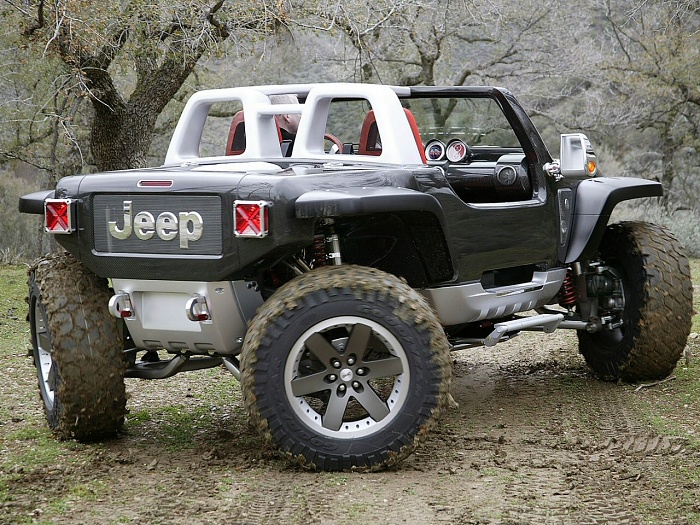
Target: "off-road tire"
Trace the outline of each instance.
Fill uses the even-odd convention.
[[[51,255],[35,261],[29,271],[29,318],[34,357],[40,392],[49,426],[57,437],[64,439],[93,440],[113,435],[123,424],[126,408],[124,376],[126,365],[122,350],[122,339],[117,320],[108,313],[109,292],[106,280],[96,276],[70,255],[64,253]]]
[[[278,447],[289,459],[312,470],[340,471],[349,470],[379,470],[395,465],[412,453],[433,426],[447,402],[452,372],[447,339],[434,313],[422,296],[395,276],[370,268],[348,265],[322,268],[296,278],[279,289],[260,309],[248,330],[241,357],[241,380],[245,405],[252,423],[270,443]],[[350,414],[350,408],[343,408],[332,413],[342,415],[342,423],[336,420],[337,431],[329,422],[331,397],[347,387],[347,392],[374,395],[366,389],[351,390],[354,379],[361,387],[369,385],[360,374],[380,374],[378,361],[369,360],[375,349],[392,349],[383,356],[395,364],[402,361],[401,376],[394,370],[381,372],[388,385],[382,392],[392,392],[384,405],[371,405],[362,421]],[[300,378],[313,379],[311,374],[302,376],[302,369],[311,362],[315,363],[315,373],[339,378],[330,382],[327,393],[319,393],[319,399],[326,395],[326,411],[317,412],[303,398],[292,391]],[[339,357],[344,363],[335,370],[331,365],[324,365],[305,343],[322,333],[325,341],[338,341],[337,331],[349,334],[345,341],[348,347],[342,350],[322,344],[328,363]],[[339,386],[349,374],[353,379]],[[360,343],[363,330],[367,338]]]
[[[625,222],[608,226],[600,245],[599,252],[604,264],[613,267],[622,278],[625,300],[622,325],[618,332],[604,329],[595,333],[578,331],[579,349],[591,369],[604,380],[622,380],[630,382],[661,379],[669,375],[673,370],[684,349],[690,331],[692,311],[692,284],[688,262],[679,243],[670,232],[660,226],[641,222]]]

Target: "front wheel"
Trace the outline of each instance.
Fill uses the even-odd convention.
[[[56,254],[39,259],[31,268],[29,274],[29,318],[34,360],[37,371],[39,388],[49,426],[59,438],[89,440],[108,436],[114,433],[122,426],[126,410],[124,375],[126,366],[122,351],[122,337],[116,320],[108,312],[109,291],[106,280],[99,278],[68,254]]]
[[[297,278],[279,289],[259,311],[248,331],[241,360],[243,395],[252,422],[266,438],[292,459],[310,469],[337,471],[355,469],[377,470],[396,464],[411,453],[433,425],[446,403],[451,379],[451,365],[448,342],[433,312],[420,295],[396,277],[373,269],[354,266],[341,266],[320,269]]]
[[[664,378],[672,372],[684,348],[690,331],[692,311],[692,284],[688,262],[678,241],[664,228],[649,223],[626,222],[609,226],[600,244],[599,252],[608,273],[615,285],[610,293],[599,298],[599,313],[610,318],[600,331],[593,333],[578,331],[579,348],[587,363],[597,375],[606,380],[644,381]],[[605,304],[612,305],[607,311]]]

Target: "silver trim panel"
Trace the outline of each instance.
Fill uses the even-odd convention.
[[[420,291],[426,298],[438,315],[442,324],[448,326],[488,319],[495,319],[540,307],[548,303],[551,298],[555,296],[560,288],[566,273],[566,269],[558,269],[544,272],[534,272],[532,281],[528,283],[485,290],[480,282],[469,283],[461,285],[441,288],[429,288]]]

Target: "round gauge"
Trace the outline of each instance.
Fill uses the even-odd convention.
[[[497,179],[501,185],[505,186],[509,186],[515,183],[517,177],[517,173],[514,167],[510,166],[502,166],[498,171],[496,175]]]
[[[446,150],[446,156],[449,161],[455,163],[462,162],[466,159],[469,154],[469,149],[467,145],[462,140],[458,139],[454,139],[448,143]]]
[[[445,154],[445,146],[440,140],[434,139],[427,143],[425,150],[425,154],[427,159],[431,161],[438,161],[443,159]]]

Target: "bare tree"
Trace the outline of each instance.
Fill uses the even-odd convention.
[[[545,23],[557,2],[546,0],[522,0],[518,2],[503,0],[433,0],[429,1],[395,0],[381,0],[371,3],[355,1],[319,3],[314,28],[319,30],[343,32],[356,53],[355,60],[360,80],[409,85],[463,85],[467,83],[481,83],[516,76],[520,78],[531,72],[542,57],[541,46],[532,45],[544,31]]]
[[[54,66],[53,94],[46,94],[65,106],[56,114],[41,109],[34,120],[48,119],[61,140],[74,143],[71,149],[83,165],[87,148],[98,170],[144,167],[158,116],[181,88],[203,55],[217,51],[222,42],[232,38],[237,45],[264,36],[283,20],[282,3],[263,0],[243,2],[227,2],[223,0],[177,0],[153,3],[140,0],[117,3],[104,0],[89,2],[68,2],[64,0],[36,0],[22,3],[5,0],[5,18],[21,21],[24,48],[30,60],[39,56]],[[84,112],[82,100],[90,100],[91,113],[86,117],[90,125],[89,146],[71,133],[71,126],[78,113]],[[33,96],[30,102],[36,107],[46,107]],[[40,140],[48,137],[26,135],[27,140]]]
[[[680,206],[697,210],[697,198],[689,198],[700,157],[700,5],[697,0],[591,0],[586,11],[595,14],[575,31],[573,55],[577,57],[578,63],[565,64],[558,81],[549,83],[550,94],[558,87],[560,96],[539,100],[537,107],[540,112],[570,128],[585,129],[606,144],[622,162],[622,172],[657,179],[665,185],[664,203],[670,211]]]
[[[614,52],[603,65],[613,96],[611,100],[624,107],[635,106],[637,110],[629,122],[640,132],[650,131],[654,138],[656,152],[661,155],[661,172],[656,174],[664,184],[669,196],[677,197],[675,181],[688,165],[686,156],[693,151],[696,165],[699,158],[700,138],[700,4],[695,0],[663,0],[655,2],[639,1],[621,4],[607,0],[603,5],[606,15],[606,36]]]

